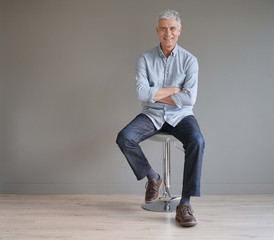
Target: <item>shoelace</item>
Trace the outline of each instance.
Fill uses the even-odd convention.
[[[187,213],[191,215],[193,215],[194,211],[194,210],[187,205],[183,205],[182,209],[183,213]]]
[[[152,181],[150,180],[146,183],[145,188],[146,188],[148,192],[152,192],[157,191],[157,185],[155,181]]]

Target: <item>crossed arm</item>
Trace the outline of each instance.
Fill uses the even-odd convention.
[[[193,106],[195,103],[197,95],[198,79],[198,63],[195,58],[187,69],[186,74],[184,77],[184,82],[182,87],[174,87],[160,88],[154,83],[149,81],[148,67],[144,57],[142,55],[137,62],[136,73],[136,90],[138,99],[143,102],[147,102],[152,103],[159,102],[172,105],[176,105],[178,108],[182,108],[184,106]]]
[[[159,88],[156,93],[153,99],[155,101],[165,103],[165,104],[176,105],[170,96],[179,92],[183,90],[180,88],[175,87],[171,87],[169,88]]]

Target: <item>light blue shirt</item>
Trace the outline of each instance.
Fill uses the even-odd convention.
[[[159,44],[158,46],[144,53],[139,57],[136,68],[136,90],[138,98],[142,103],[143,108],[142,112],[149,117],[157,129],[160,129],[163,125],[166,122],[175,127],[183,118],[189,115],[193,115],[193,107],[196,101],[198,84],[198,70],[199,70],[197,58],[177,44],[168,58],[164,55]],[[166,88],[169,87],[178,87],[183,89],[182,91],[170,96],[176,105],[171,105],[154,101],[154,96],[159,88]]]

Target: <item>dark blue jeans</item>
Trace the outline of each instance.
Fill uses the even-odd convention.
[[[200,182],[202,165],[202,161],[205,143],[198,124],[194,116],[192,115],[186,117],[174,127],[166,123],[163,126],[160,130],[157,130],[150,119],[145,114],[140,114],[122,130],[119,133],[116,141],[122,152],[125,156],[134,173],[138,180],[142,179],[147,175],[151,168],[149,163],[139,145],[139,143],[154,135],[160,131],[164,131],[176,137],[178,140],[182,142],[185,152],[184,172],[183,179],[183,185],[182,194],[192,196],[200,196]]]

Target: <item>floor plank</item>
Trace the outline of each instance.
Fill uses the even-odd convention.
[[[274,195],[253,195],[249,196],[237,195],[207,195],[200,198],[192,198],[192,205],[199,224],[192,228],[182,228],[174,220],[175,213],[159,213],[142,210],[143,196],[137,195],[33,195],[1,194],[0,199],[0,240],[29,240],[52,239],[56,240],[79,239],[149,239],[186,239],[190,240],[195,239],[225,239],[247,239],[274,240]]]

